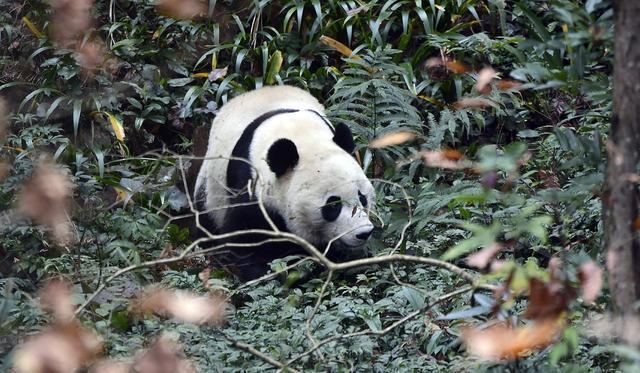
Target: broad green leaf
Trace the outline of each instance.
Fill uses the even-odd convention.
[[[269,67],[265,81],[266,83],[270,85],[274,83],[274,78],[279,72],[281,68],[283,60],[281,51],[275,51],[271,57],[269,61]]]
[[[425,295],[419,291],[415,289],[410,287],[404,286],[402,289],[402,293],[404,297],[408,300],[411,307],[415,310],[419,309],[423,307],[425,303]]]
[[[480,247],[487,246],[496,241],[496,237],[501,230],[501,224],[495,221],[491,226],[487,227],[475,224],[466,223],[460,224],[465,228],[473,232],[473,234],[471,238],[461,241],[442,255],[441,259],[447,261],[457,258],[472,251]]]

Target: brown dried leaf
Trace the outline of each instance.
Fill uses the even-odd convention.
[[[418,153],[417,156],[421,158],[424,164],[430,167],[450,169],[461,169],[465,167],[461,162],[452,160],[446,156],[446,154],[442,151],[431,151],[425,150]]]
[[[560,188],[559,179],[553,171],[549,170],[539,170],[537,173],[538,178],[541,180],[546,188]]]
[[[51,373],[74,372],[94,359],[102,352],[102,344],[97,336],[77,322],[58,324],[31,338],[15,351],[14,362],[14,369],[19,373]]]
[[[548,267],[549,272],[550,276],[549,286],[561,287],[562,286],[560,278],[562,277],[562,269],[563,265],[562,261],[559,257],[555,256],[549,260]]]
[[[214,69],[209,73],[208,78],[209,81],[215,81],[219,79],[224,78],[227,74],[228,70],[228,66],[223,67],[225,68]]]
[[[72,302],[72,286],[69,282],[59,279],[55,279],[48,282],[40,291],[40,305],[42,309],[52,314],[57,321],[66,322],[74,318],[74,306]]]
[[[207,296],[200,296],[182,291],[172,291],[159,288],[150,290],[138,298],[131,307],[132,312],[144,314],[153,313],[164,316],[176,318],[184,322],[197,324],[208,323],[218,324],[223,322],[225,318],[225,303],[223,299],[217,297]]]
[[[196,0],[161,0],[156,3],[156,8],[159,13],[166,16],[178,19],[199,19],[206,16],[208,8],[206,3]]]
[[[198,277],[202,282],[205,288],[209,288],[209,286],[208,282],[210,278],[211,272],[211,268],[204,268],[198,275]]]
[[[532,153],[528,151],[527,150],[517,162],[518,165],[521,166],[527,163],[532,157]]]
[[[406,142],[414,140],[417,136],[415,133],[403,131],[399,131],[401,132],[396,132],[387,134],[377,138],[373,140],[369,143],[369,148],[382,148],[394,145],[398,145]]]
[[[71,47],[79,38],[83,32],[89,29],[92,25],[92,18],[90,12],[93,5],[93,0],[51,0],[50,4],[53,11],[52,21],[53,33],[53,38],[57,44],[63,47]]]
[[[633,225],[636,230],[640,230],[640,217],[638,217],[634,220]]]
[[[581,265],[579,268],[578,277],[581,283],[582,289],[582,296],[584,303],[589,304],[595,300],[600,292],[603,282],[603,271],[594,261],[590,260]]]
[[[1,161],[0,162],[0,182],[2,182],[6,177],[9,174],[11,167],[8,163]]]
[[[607,29],[601,26],[597,25],[595,26],[593,26],[589,27],[589,32],[595,39],[599,39],[606,33]]]
[[[493,68],[489,67],[484,67],[478,74],[476,84],[476,88],[478,92],[485,95],[491,93],[491,88],[490,84],[496,76],[496,72]]]
[[[448,58],[434,57],[426,60],[426,68],[433,68],[443,66],[449,70],[455,73],[466,73],[471,71],[471,68],[467,65],[458,61]]]
[[[104,46],[98,42],[88,42],[76,49],[76,53],[79,64],[87,76],[92,76],[97,70],[105,66],[106,62]]]
[[[490,268],[490,272],[497,272],[501,270],[506,267],[507,262],[502,260],[493,260],[491,263]]]
[[[529,297],[528,306],[524,316],[530,319],[538,319],[555,318],[568,309],[569,304],[575,295],[572,290],[553,277],[552,272],[552,279],[547,283],[535,278],[529,278]]]
[[[502,91],[514,90],[518,90],[524,85],[520,82],[512,80],[503,79],[502,80],[498,80],[495,84],[498,89]]]
[[[486,268],[490,261],[501,251],[503,247],[500,243],[495,242],[490,245],[475,253],[469,256],[466,261],[468,265],[481,269]]]
[[[483,109],[490,106],[495,106],[494,102],[488,99],[482,98],[465,98],[457,102],[452,105],[453,109],[457,110],[465,108],[478,109]]]
[[[504,323],[496,324],[485,329],[469,328],[462,331],[462,339],[470,353],[482,359],[493,360],[514,359],[526,355],[534,350],[541,349],[551,344],[557,337],[563,328],[563,324],[556,319],[547,319],[534,322],[528,326],[514,328]]]
[[[460,151],[453,149],[444,149],[446,150],[442,150],[442,153],[445,158],[451,160],[457,161],[461,160],[465,157],[464,156]]]
[[[67,173],[60,168],[50,163],[41,163],[35,170],[33,175],[22,187],[18,195],[18,209],[21,213],[35,221],[38,224],[45,225],[51,230],[58,244],[63,245],[69,244],[72,239],[71,227],[67,217],[67,213],[72,193],[72,184]]]
[[[186,359],[181,347],[174,341],[166,335],[162,335],[150,348],[137,356],[134,363],[134,371],[140,373],[195,373],[197,371],[193,363]]]

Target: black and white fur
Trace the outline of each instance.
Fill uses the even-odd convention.
[[[256,201],[261,198],[271,219],[280,230],[296,234],[324,251],[329,242],[333,242],[328,255],[335,257],[342,251],[362,246],[374,228],[367,214],[374,202],[374,189],[353,156],[354,144],[351,132],[344,124],[332,125],[325,117],[323,106],[307,92],[289,85],[257,89],[234,98],[224,105],[212,124],[207,152],[196,181],[196,203],[201,212],[200,219],[212,233],[222,234],[247,229],[271,229]],[[224,259],[237,269],[236,273],[245,281],[265,274],[271,260],[294,254],[305,254],[303,249],[292,243],[270,243],[251,248],[239,247],[233,248],[233,243],[255,243],[270,238],[264,235],[243,235],[223,241],[231,244]]]

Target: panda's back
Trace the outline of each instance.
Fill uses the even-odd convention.
[[[201,188],[206,188],[207,199],[204,205],[208,210],[213,210],[211,214],[214,220],[214,224],[219,227],[225,219],[225,212],[223,208],[229,204],[229,188],[227,187],[226,172],[229,165],[229,158],[233,156],[233,151],[246,129],[252,122],[263,114],[284,109],[305,110],[312,110],[324,116],[324,107],[309,93],[299,88],[288,86],[269,86],[242,94],[225,103],[213,121],[209,139],[208,150],[196,183],[196,192]],[[211,169],[211,175],[207,174]]]

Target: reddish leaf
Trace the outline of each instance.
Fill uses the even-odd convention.
[[[161,0],[156,3],[156,8],[159,13],[166,16],[178,19],[196,19],[203,18],[207,13],[208,8],[206,3],[196,0]]]
[[[520,82],[512,80],[507,80],[503,79],[502,80],[498,80],[495,84],[498,89],[502,91],[515,90],[517,90],[521,88],[523,84]]]
[[[186,359],[181,347],[174,341],[165,335],[163,335],[146,351],[137,356],[134,363],[134,371],[140,373],[195,373],[197,371],[193,363]]]
[[[182,291],[173,291],[157,288],[149,291],[138,298],[131,307],[132,312],[144,314],[149,313],[155,313],[163,316],[174,317],[184,322],[197,324],[208,323],[220,323],[224,321],[225,317],[225,308],[226,304],[223,299],[210,296],[200,296]]]
[[[74,306],[72,302],[72,285],[66,281],[58,279],[55,279],[48,282],[40,291],[40,305],[42,309],[52,314],[57,321],[67,322],[74,317]]]
[[[496,72],[493,68],[489,67],[484,67],[478,74],[476,84],[476,88],[478,92],[485,95],[491,93],[491,83],[496,76]]]
[[[90,12],[93,5],[93,0],[51,0],[50,4],[53,11],[52,21],[53,37],[57,44],[67,48],[73,46],[83,33],[91,27],[93,22]]]
[[[464,156],[460,151],[453,149],[446,149],[441,151],[443,152],[442,153],[445,158],[451,160],[458,161],[464,158]]]
[[[14,368],[19,373],[46,373],[50,372],[57,373],[78,371],[83,366],[90,362],[100,354],[102,350],[101,342],[96,335],[75,321],[70,323],[56,325],[31,338],[16,351],[14,357]]]
[[[557,337],[563,328],[563,324],[556,319],[545,319],[524,327],[514,328],[505,323],[496,324],[484,329],[474,328],[468,328],[462,331],[462,340],[470,353],[482,359],[493,360],[514,359],[526,355],[534,350],[541,349],[551,344]]]
[[[481,269],[486,268],[490,261],[501,251],[503,247],[500,243],[495,242],[490,245],[475,253],[469,256],[466,261],[468,265]]]
[[[32,219],[37,223],[49,227],[52,231],[55,239],[61,245],[69,244],[72,240],[72,236],[70,223],[67,217],[68,206],[71,198],[72,184],[67,173],[55,165],[46,163],[42,163],[36,169],[32,177],[22,187],[18,195],[18,210],[23,214]]]
[[[9,173],[11,168],[9,164],[5,162],[0,162],[0,182],[4,180]]]
[[[560,186],[558,177],[552,171],[544,170],[538,170],[537,175],[539,179],[543,181],[544,186],[547,188],[559,188]]]
[[[210,278],[211,272],[211,268],[204,268],[198,275],[198,277],[202,282],[205,288],[208,288],[209,286],[208,282]]]
[[[461,169],[465,167],[461,162],[452,160],[446,156],[444,152],[440,151],[432,151],[424,150],[417,154],[427,166],[431,167],[451,169]]]
[[[433,68],[443,66],[450,71],[456,73],[466,73],[471,71],[471,68],[467,65],[458,61],[448,58],[434,57],[427,60],[426,65],[427,68]]]
[[[94,41],[92,42],[88,42],[76,49],[76,53],[79,63],[86,75],[91,76],[98,70],[103,69],[110,72],[115,72],[116,68],[116,61],[112,58],[108,58],[103,45],[100,41]]]
[[[382,148],[394,145],[398,145],[413,140],[417,137],[415,133],[402,131],[387,134],[373,140],[369,144],[369,148]]]
[[[493,101],[483,98],[465,98],[455,103],[451,106],[456,110],[467,108],[474,109],[483,109],[490,106],[495,106],[495,103]]]
[[[525,317],[531,319],[540,319],[555,318],[568,309],[569,304],[575,295],[573,291],[557,280],[553,279],[546,283],[535,278],[529,278],[529,300],[527,309],[525,313]]]
[[[582,289],[582,295],[583,301],[587,304],[592,303],[597,297],[600,292],[603,282],[603,271],[596,263],[590,260],[581,265],[579,268],[578,277],[581,283]]]

